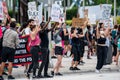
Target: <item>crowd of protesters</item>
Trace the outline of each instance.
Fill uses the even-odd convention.
[[[111,60],[116,62],[116,65],[118,65],[118,61],[120,53],[120,25],[115,25],[113,29],[109,26],[105,27],[104,24],[97,21],[97,24],[93,26],[90,24],[88,20],[86,20],[85,24],[82,26],[81,27],[71,26],[69,31],[65,23],[59,23],[57,22],[53,23],[52,27],[48,29],[48,25],[51,19],[50,17],[48,21],[48,23],[44,22],[44,18],[43,16],[43,21],[38,25],[33,24],[36,22],[32,19],[31,19],[24,23],[23,24],[22,26],[18,28],[16,25],[16,20],[14,19],[4,21],[2,22],[1,20],[0,29],[0,39],[2,42],[1,46],[0,47],[0,80],[4,80],[2,76],[3,75],[6,62],[8,61],[8,79],[15,79],[12,75],[12,69],[14,60],[15,50],[18,45],[19,47],[19,37],[22,36],[29,36],[27,40],[29,40],[28,45],[29,47],[30,45],[30,49],[29,53],[32,54],[32,61],[30,65],[29,64],[25,64],[25,72],[27,77],[30,78],[30,74],[32,71],[33,75],[32,78],[50,78],[54,76],[54,75],[61,76],[64,74],[60,73],[60,68],[62,65],[62,60],[63,56],[72,57],[71,65],[69,69],[72,70],[80,70],[78,67],[79,64],[85,64],[84,60],[85,46],[88,46],[87,57],[87,59],[92,59],[91,56],[96,55],[97,55],[97,61],[96,68],[96,72],[99,73],[104,64],[105,65],[110,63],[105,59],[107,59],[110,45],[111,44],[113,48],[112,53],[113,54]],[[53,58],[57,58],[57,61],[52,71],[51,70],[51,75],[48,75],[48,71],[49,61],[50,52],[52,52],[51,57]],[[48,33],[51,32],[52,40],[52,51],[49,50],[49,38]],[[38,60],[39,59],[39,55],[41,55],[41,59],[42,61],[40,66]],[[44,75],[42,75],[42,72],[44,68]],[[87,31],[84,32],[84,29],[87,28]],[[38,68],[38,72],[37,74],[37,70]],[[41,52],[41,54],[38,53]]]

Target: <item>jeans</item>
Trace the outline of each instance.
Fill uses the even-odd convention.
[[[32,55],[32,62],[30,66],[29,65],[28,73],[32,72],[31,71],[32,68],[33,70],[33,75],[36,75],[36,69],[38,68],[39,62],[38,64],[39,54],[38,56],[39,51],[39,47],[37,46],[33,46],[32,48],[31,46],[30,52]]]

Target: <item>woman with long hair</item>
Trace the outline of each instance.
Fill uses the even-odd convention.
[[[62,76],[62,75],[59,71],[62,61],[63,54],[63,50],[61,41],[62,39],[60,35],[61,31],[62,33],[63,27],[62,29],[62,24],[59,24],[55,29],[54,33],[53,36],[54,34],[55,47],[55,54],[57,57],[57,61],[54,68],[53,67],[53,71],[51,71],[51,74],[54,75],[54,74],[58,76]]]
[[[81,70],[77,67],[80,59],[80,49],[79,40],[79,36],[76,28],[72,27],[74,28],[71,28],[71,33],[72,47],[71,52],[73,59],[71,65],[70,70]]]
[[[116,40],[117,44],[117,51],[118,51],[115,59],[116,61],[116,65],[118,65],[118,61],[120,53],[120,26],[119,24],[118,31]]]
[[[39,32],[41,29],[39,26],[33,25],[29,28],[31,29],[30,37],[30,41],[29,45],[31,46],[30,51],[30,52],[32,55],[32,61],[31,65],[30,65],[27,73],[27,77],[30,78],[30,73],[32,68],[33,70],[33,78],[36,78],[36,69],[37,69],[39,64],[38,63],[38,57],[39,59],[38,55],[39,57],[38,53],[40,52],[40,46],[39,46],[41,42],[41,39],[39,37]]]
[[[107,53],[106,43],[106,39],[108,35],[110,27],[106,28],[106,31],[103,26],[98,27],[98,24],[97,26],[96,34],[97,36],[97,62],[96,69],[96,73],[99,73],[104,64],[106,60],[106,56],[107,54],[106,51]],[[100,25],[105,25],[102,23],[100,23]]]

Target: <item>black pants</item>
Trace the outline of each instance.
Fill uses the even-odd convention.
[[[116,56],[117,52],[117,45],[113,44],[113,50],[114,48],[113,55],[114,56]]]
[[[32,55],[32,62],[28,70],[28,73],[32,72],[31,71],[32,68],[33,70],[33,75],[36,75],[36,69],[38,68],[39,62],[38,64],[39,54],[38,56],[39,51],[39,47],[35,46],[33,47],[31,47],[30,52]]]
[[[80,43],[80,57],[83,57],[84,55],[85,47],[84,49],[84,44]]]
[[[105,46],[97,46],[97,64],[96,69],[99,70],[102,68],[105,63],[107,54],[106,51],[107,53],[107,47]]]
[[[74,56],[73,61],[79,61],[80,59],[80,46],[76,44],[73,44],[72,47],[72,51],[71,51]]]
[[[47,75],[49,63],[49,49],[47,48],[41,48],[42,56],[41,54],[42,60],[42,62],[39,69],[38,74],[39,75],[41,75],[41,73],[44,67],[44,75]]]

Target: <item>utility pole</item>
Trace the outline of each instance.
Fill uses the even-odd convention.
[[[48,19],[51,15],[51,8],[52,4],[51,0],[48,0]],[[51,43],[51,33],[50,31],[48,35],[49,37],[49,42],[50,43]],[[48,26],[48,28],[51,28],[51,21]],[[49,51],[51,47],[49,43],[49,46]]]
[[[116,24],[116,0],[114,0],[114,24]]]

